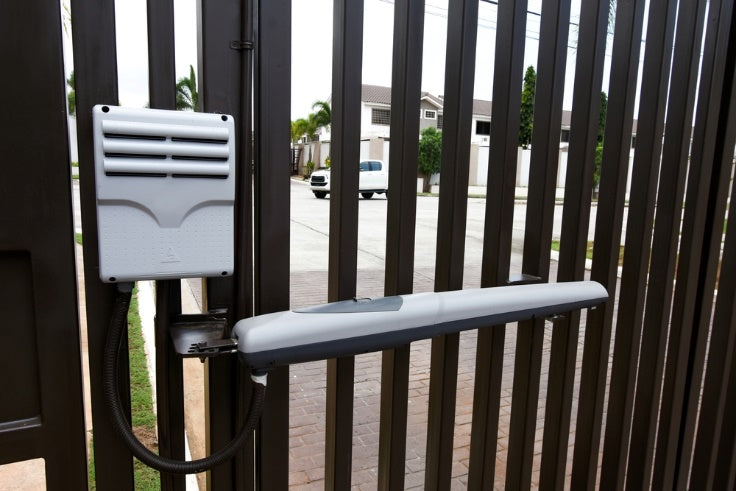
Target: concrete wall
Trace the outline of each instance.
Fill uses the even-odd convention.
[[[77,141],[77,135],[76,116],[68,116],[68,136],[69,140],[70,162],[78,162],[79,158],[78,156]]]

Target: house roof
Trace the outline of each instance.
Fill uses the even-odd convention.
[[[391,87],[364,84],[362,87],[362,102],[370,104],[374,104],[391,105]],[[491,101],[474,99],[473,102],[473,114],[490,117],[491,113],[492,105]],[[443,96],[438,96],[423,90],[421,93],[421,99],[426,99],[441,109],[444,104],[444,100]]]
[[[362,102],[372,104],[391,105],[391,87],[364,84],[362,87]],[[473,114],[480,116],[491,117],[492,111],[492,101],[475,99],[473,101]],[[444,102],[444,97],[441,95],[437,96],[428,92],[425,91],[421,92],[421,99],[427,99],[442,109]],[[564,128],[569,128],[571,124],[571,111],[562,110],[561,126]],[[633,133],[636,134],[637,125],[637,121],[633,120]]]
[[[386,104],[391,105],[391,88],[382,86],[370,85],[363,84],[362,87],[362,93],[361,98],[364,103]]]

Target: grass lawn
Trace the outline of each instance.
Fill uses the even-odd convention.
[[[593,256],[593,242],[588,240],[586,248],[586,258],[592,260]],[[624,246],[620,246],[619,251],[619,257],[618,266],[623,266]],[[551,246],[552,250],[559,251],[560,245],[560,240],[553,240]]]

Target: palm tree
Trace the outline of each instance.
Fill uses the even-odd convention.
[[[295,123],[302,132],[299,137],[303,136],[307,136],[307,143],[309,150],[308,162],[312,162],[312,147],[311,143],[314,139],[314,136],[319,127],[318,121],[316,115],[312,112],[306,119],[302,118],[298,119]]]
[[[75,115],[76,109],[75,79],[75,75],[73,69],[69,77],[66,82],[70,89],[67,95],[69,115]]]
[[[323,101],[318,100],[313,104],[312,109],[317,111],[313,114],[317,124],[317,129],[322,128],[330,129],[331,121],[331,108],[329,102]]]
[[[196,111],[198,108],[198,96],[195,72],[192,65],[190,65],[190,73],[189,77],[183,77],[178,80],[176,86],[176,110],[189,110]]]
[[[306,132],[305,126],[306,120],[302,119],[299,119],[295,121],[291,121],[291,139],[293,143],[298,143],[298,142]]]

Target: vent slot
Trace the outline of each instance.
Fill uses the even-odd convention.
[[[177,160],[200,161],[206,161],[219,162],[223,162],[228,160],[227,158],[215,157],[194,157],[183,155],[179,155],[177,156],[172,156],[172,160]]]
[[[128,172],[106,172],[105,175],[111,177],[166,177],[166,174],[160,173]]]
[[[192,138],[172,137],[171,140],[173,142],[197,143],[210,144],[227,144],[228,140],[226,139],[198,138],[190,137]]]
[[[109,153],[107,152],[104,154],[106,158],[120,158],[143,159],[158,159],[162,160],[166,159],[166,155],[143,154],[123,153]]]
[[[148,135],[122,134],[118,133],[105,133],[104,136],[105,138],[116,139],[128,139],[147,140],[166,141],[166,136]]]
[[[177,173],[172,175],[173,178],[196,178],[217,179],[226,179],[227,175],[202,174],[191,174]]]

